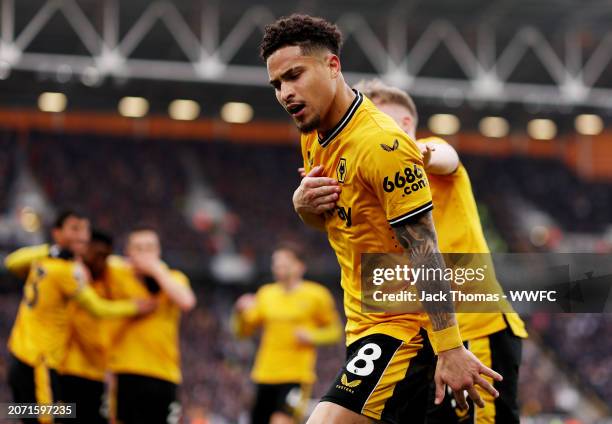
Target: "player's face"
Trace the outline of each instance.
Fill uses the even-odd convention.
[[[148,230],[144,231],[139,231],[132,233],[129,237],[126,252],[129,258],[138,255],[152,255],[159,258],[161,254],[161,248],[159,238],[157,234],[153,231]]]
[[[375,100],[372,102],[384,113],[390,116],[400,127],[405,133],[411,134],[415,131],[414,125],[414,121],[411,116],[409,111],[403,106],[397,104],[391,103],[381,103]]]
[[[297,278],[301,278],[304,272],[304,267],[301,261],[295,257],[295,255],[289,250],[280,249],[274,252],[272,256],[272,270],[275,280],[280,281],[288,281]]]
[[[270,83],[275,90],[276,97],[280,104],[291,116],[300,131],[306,133],[318,129],[322,120],[328,113],[335,94],[335,78],[339,72],[339,62],[337,57],[331,54],[317,53],[310,55],[303,55],[300,46],[287,46],[274,52],[267,60],[267,67]]]
[[[110,246],[104,243],[97,241],[91,241],[83,257],[83,260],[85,264],[89,269],[94,279],[100,278],[103,274],[106,268],[107,258],[113,252]]]
[[[64,222],[62,227],[53,230],[53,239],[60,247],[71,250],[75,255],[80,256],[85,253],[90,237],[90,231],[89,220],[73,216],[69,216]]]

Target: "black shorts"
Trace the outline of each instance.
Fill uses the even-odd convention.
[[[348,346],[346,363],[321,401],[332,402],[357,413],[385,423],[396,424],[425,422],[429,383],[433,378],[435,367],[434,354],[425,331],[423,330],[407,343],[384,334],[376,334],[361,338]]]
[[[257,384],[255,402],[251,414],[251,424],[268,424],[273,413],[279,412],[294,417],[298,422],[302,417],[304,403],[310,395],[309,386],[303,385],[299,383],[287,383],[283,384]]]
[[[35,375],[34,368],[21,361],[13,355],[9,353],[8,380],[8,384],[12,392],[13,402],[20,403],[37,403]],[[38,423],[38,419],[22,419],[22,423]]]
[[[430,404],[428,413],[427,424],[520,424],[519,409],[517,400],[518,388],[518,379],[522,353],[522,339],[514,335],[510,327],[490,335],[467,341],[463,344],[485,365],[503,375],[503,381],[499,382],[495,381],[492,385],[499,391],[499,398],[494,398],[477,385],[478,392],[485,403],[485,408],[477,408],[468,397],[469,411],[458,409],[452,393],[448,388],[443,402],[439,406],[433,403],[435,387],[432,383],[430,390]],[[489,378],[485,377],[488,381],[493,382]]]
[[[28,365],[11,354],[9,356],[8,379],[8,383],[11,390],[14,402],[19,403],[36,403],[36,389],[34,373],[34,368]]]
[[[106,424],[108,421],[103,410],[104,402],[105,386],[103,382],[91,380],[75,376],[54,373],[53,378],[53,396],[55,402],[76,403],[76,418],[64,419],[56,418],[55,422],[59,423],[84,424]]]
[[[118,424],[161,424],[178,423],[181,416],[181,406],[177,399],[177,385],[171,382],[151,377],[129,374],[117,374],[116,401]]]

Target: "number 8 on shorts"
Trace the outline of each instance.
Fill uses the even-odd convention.
[[[347,371],[356,375],[365,377],[371,374],[374,370],[374,361],[380,358],[382,354],[381,348],[376,343],[368,343],[359,350],[356,355],[346,366]]]
[[[427,388],[435,366],[433,352],[426,335],[416,332],[408,343],[384,334],[375,334],[363,337],[347,347],[347,357],[346,364],[339,373],[322,401],[335,403],[357,413],[391,424],[405,422],[405,414],[410,413],[412,417],[424,417],[427,403]]]

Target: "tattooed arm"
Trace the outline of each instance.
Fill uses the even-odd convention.
[[[443,269],[445,266],[443,258],[439,251],[436,233],[431,212],[420,215],[417,220],[399,227],[394,228],[396,237],[408,255],[412,268],[419,268],[423,265],[425,269]],[[455,326],[456,322],[453,303],[450,299],[450,283],[443,279],[438,281],[426,281],[419,279],[415,284],[420,293],[434,294],[441,293],[447,294],[447,301],[423,301],[422,305],[428,314],[434,331],[440,331]]]
[[[425,281],[421,280],[416,282],[416,287],[420,293],[447,293],[447,301],[421,301],[432,323],[433,331],[430,335],[433,345],[437,348],[438,358],[434,380],[436,386],[435,403],[440,404],[443,399],[446,385],[450,386],[461,409],[468,409],[465,395],[466,391],[477,406],[484,407],[484,403],[475,386],[478,385],[495,397],[499,395],[497,391],[481,374],[499,381],[503,378],[497,373],[484,365],[470,352],[462,346],[454,311],[454,306],[450,298],[450,283],[443,281]],[[427,269],[439,269],[445,266],[442,256],[439,251],[436,234],[431,212],[427,212],[411,222],[395,229],[396,238],[402,245],[410,259],[411,266],[415,268],[423,266]]]

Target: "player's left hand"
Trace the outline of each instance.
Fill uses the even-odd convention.
[[[256,304],[256,296],[251,293],[245,293],[239,297],[235,303],[234,307],[239,314],[249,309],[253,308]]]
[[[299,169],[298,167],[298,172],[301,178],[304,178],[306,176],[306,172],[304,167],[300,167]]]
[[[453,392],[458,405],[462,409],[468,409],[465,393],[466,392],[475,404],[480,407],[484,407],[484,403],[476,389],[476,385],[478,385],[493,396],[498,397],[499,393],[489,382],[482,377],[483,374],[497,381],[502,381],[502,376],[496,372],[482,364],[475,355],[464,347],[460,347],[439,353],[434,380],[436,388],[435,397],[435,404],[440,404],[444,398],[445,390],[445,384],[449,386]]]
[[[302,328],[297,328],[294,334],[298,342],[299,343],[303,345],[313,345],[314,343],[312,337],[308,331]]]
[[[423,156],[423,163],[425,168],[427,168],[431,160],[432,152],[433,152],[437,149],[434,146],[428,143],[423,143],[417,142],[417,144]]]
[[[315,166],[301,181],[299,186],[295,191],[292,198],[294,208],[298,214],[302,215],[307,214],[320,215],[329,210],[333,209],[339,197],[341,190],[337,180],[323,176],[323,166]]]

